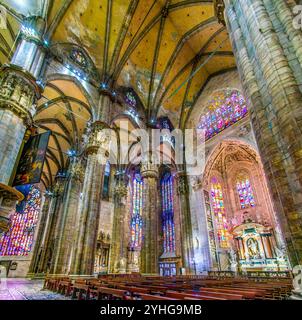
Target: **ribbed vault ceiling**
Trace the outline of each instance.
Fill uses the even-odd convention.
[[[47,0],[43,1],[29,0],[1,1],[10,8],[13,14],[9,14],[9,30],[0,30],[0,60],[2,64],[8,60],[19,26],[18,17],[42,12],[47,18],[47,36],[52,44],[70,42],[83,47],[89,54],[97,69],[101,80],[117,86],[132,87],[137,93],[142,101],[149,120],[163,114],[168,114],[175,126],[182,126],[210,76],[235,68],[235,61],[225,27],[217,22],[214,12],[213,1],[197,0],[75,0]],[[57,80],[48,83],[39,106],[37,118],[39,125],[54,132],[51,144],[55,150],[64,150],[77,146],[85,122],[67,109],[79,113],[85,118],[90,118],[88,104],[84,96],[76,97],[81,91],[66,81]],[[48,152],[49,171],[45,180],[46,184],[51,184],[51,176],[55,168],[63,166],[66,159],[59,151],[54,150]],[[49,104],[45,107],[46,100],[50,100]]]

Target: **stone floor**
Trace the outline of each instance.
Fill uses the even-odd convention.
[[[65,297],[59,294],[57,294],[47,290],[43,290],[43,280],[16,279],[1,279],[0,286],[0,300],[70,300]]]

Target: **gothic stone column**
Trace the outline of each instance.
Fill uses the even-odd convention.
[[[81,185],[84,174],[81,162],[74,162],[71,166],[70,174],[70,178],[67,184],[67,190],[64,196],[63,203],[59,225],[58,239],[57,240],[53,262],[53,269],[50,271],[54,274],[68,274],[69,270],[69,261],[71,253],[73,243],[74,231],[79,200],[81,189]]]
[[[158,222],[159,218],[158,205],[158,179],[159,175],[157,166],[149,162],[145,164],[142,164],[141,173],[144,182],[143,189],[143,234],[141,256],[141,273],[148,274],[158,274],[158,262],[159,254],[158,245],[159,237]]]
[[[44,25],[40,19],[35,17],[37,34],[33,37],[25,34],[22,29],[18,37],[18,42],[16,50],[9,65],[2,66],[0,70],[0,195],[0,232],[7,229],[9,221],[7,211],[7,206],[9,202],[14,206],[16,200],[22,200],[15,190],[11,188],[16,168],[23,146],[25,142],[24,137],[26,132],[26,128],[32,126],[32,119],[36,111],[35,104],[40,95],[40,89],[36,82],[38,76],[41,70],[41,65],[44,60],[44,50],[40,49],[43,47],[41,39],[41,35],[43,31]],[[41,62],[37,65],[34,64],[36,57]],[[35,65],[35,70],[27,67]],[[29,24],[33,21],[29,19],[27,22]]]
[[[129,231],[126,230],[127,215],[126,208],[126,203],[127,189],[125,175],[124,173],[116,176],[116,185],[114,189],[114,212],[112,234],[111,244],[110,251],[110,273],[125,273],[127,265],[127,257],[128,235]]]
[[[40,245],[38,266],[36,268],[36,273],[46,273],[50,271],[51,263],[53,256],[54,247],[55,235],[56,228],[62,202],[63,195],[64,191],[65,183],[64,179],[58,178],[52,191],[51,200],[50,199],[49,209],[42,238]]]
[[[80,218],[76,249],[74,260],[72,263],[72,273],[84,275],[92,275],[93,273],[95,257],[97,236],[99,224],[100,212],[100,204],[101,200],[103,176],[104,160],[108,155],[106,154],[108,149],[109,139],[110,138],[101,131],[108,126],[102,122],[98,121],[93,124],[92,130],[86,149],[87,161],[81,202],[79,206],[79,212]]]
[[[302,81],[296,71],[301,69],[301,49],[302,43],[294,40],[301,37],[301,30],[297,31],[288,38],[284,37],[282,30],[282,23],[286,32],[290,31],[288,16],[293,20],[293,16],[280,1],[264,0],[225,0],[226,8],[225,15],[241,79],[246,95],[250,102],[251,119],[263,164],[276,209],[286,240],[292,266],[302,263],[302,125],[302,115],[301,111],[302,95],[298,85]]]
[[[181,238],[182,258],[182,267],[186,269],[186,271],[190,273],[194,271],[194,263],[192,232],[192,226],[190,213],[189,202],[189,196],[188,198],[189,192],[188,183],[186,173],[183,171],[178,173],[177,177],[178,189],[178,193],[180,205]]]
[[[35,113],[35,104],[40,95],[40,90],[37,85],[34,78],[29,74],[23,72],[11,66],[12,67],[3,67],[0,73],[0,183],[9,184],[13,174],[15,165],[18,159],[18,155],[21,148],[25,132],[27,127],[31,126],[33,117]]]
[[[29,269],[28,275],[31,276],[37,273],[38,269],[39,261],[41,257],[41,247],[44,233],[46,228],[47,220],[49,213],[50,206],[51,200],[51,196],[46,194],[44,196],[44,201],[43,206],[41,210],[40,220],[36,239],[34,246],[34,249],[31,262]]]

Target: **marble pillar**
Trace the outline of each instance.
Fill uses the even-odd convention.
[[[302,95],[299,85],[301,81],[301,64],[301,54],[302,42],[296,40],[301,38],[301,30],[292,30],[290,23],[293,19],[293,15],[285,1],[273,0],[225,0],[225,16],[238,68],[246,96],[250,102],[251,120],[262,161],[280,224],[284,234],[292,266],[302,263],[302,115],[301,111]]]
[[[157,165],[151,163],[151,162],[147,162],[142,164],[141,171],[141,175],[143,179],[143,226],[142,234],[143,234],[141,254],[141,263],[140,272],[144,274],[158,274],[159,272],[158,260],[159,256],[159,209],[159,193],[158,182],[159,174]]]
[[[194,266],[195,263],[194,258],[193,247],[192,230],[192,226],[190,213],[189,200],[189,193],[188,182],[187,177],[184,171],[182,171],[177,174],[177,187],[180,206],[181,238],[182,265],[182,267],[186,269],[186,273],[190,273],[194,272],[195,267]]]
[[[102,189],[104,165],[106,163],[108,156],[108,149],[110,138],[102,130],[108,127],[106,124],[100,121],[98,121],[93,123],[92,128],[85,151],[87,159],[85,174],[83,185],[82,198],[79,205],[79,229],[77,233],[75,253],[71,265],[71,273],[83,275],[93,275],[97,238],[100,214],[100,210]]]
[[[110,273],[126,273],[127,263],[127,249],[129,242],[129,236],[130,232],[127,218],[128,214],[126,210],[127,206],[126,205],[127,187],[126,182],[127,184],[125,173],[121,173],[116,175],[116,184],[114,190],[114,212],[112,234],[110,250]]]
[[[51,196],[45,193],[44,198],[43,206],[41,209],[40,220],[38,229],[35,242],[33,245],[34,250],[33,251],[32,258],[28,273],[29,276],[32,276],[38,272],[38,269],[39,261],[41,257],[41,246],[45,229],[46,229],[47,220],[49,213],[50,206],[51,200]]]
[[[36,28],[35,39],[21,30],[16,43],[17,48],[10,63],[2,66],[0,72],[0,232],[7,231],[9,223],[8,213],[14,207],[17,200],[22,200],[22,195],[12,188],[13,181],[19,160],[24,144],[30,135],[28,128],[32,126],[34,117],[36,110],[36,101],[41,97],[40,88],[36,81],[41,71],[41,65],[35,65],[35,70],[27,67],[33,64],[38,56],[42,65],[45,53],[41,36],[44,29],[43,19],[36,17],[32,19],[26,18],[28,25],[34,24]],[[8,207],[8,203],[12,204]]]
[[[82,164],[79,162],[74,161],[71,165],[69,180],[68,180],[66,188],[66,192],[64,196],[62,208],[58,222],[59,224],[59,228],[55,246],[54,255],[52,262],[52,267],[50,272],[53,274],[69,274],[69,262],[70,256],[72,252],[73,240],[75,229],[77,212],[80,196],[82,186],[82,182],[84,174]]]
[[[42,237],[40,243],[37,242],[36,245],[40,248],[38,249],[39,259],[37,265],[35,268],[35,273],[48,273],[51,267],[51,263],[53,260],[54,246],[56,235],[56,231],[60,214],[65,186],[65,179],[58,178],[55,183],[55,185],[51,193],[49,208],[47,215],[47,219],[40,228],[44,228]]]

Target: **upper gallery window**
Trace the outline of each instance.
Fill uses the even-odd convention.
[[[9,232],[3,233],[0,237],[0,256],[27,256],[31,251],[33,242],[34,232],[36,225],[37,225],[41,202],[41,194],[39,189],[33,185],[26,185],[22,191],[26,197],[20,204],[16,206],[16,209],[10,218],[11,222],[11,226]]]
[[[208,140],[240,120],[245,117],[248,113],[248,111],[245,100],[241,93],[237,90],[223,90],[215,93],[212,100],[209,101],[206,110],[206,114],[202,115],[199,122],[198,129],[205,129],[205,139]]]
[[[135,108],[137,103],[136,100],[135,96],[134,95],[131,91],[128,91],[125,96],[125,99],[128,104],[132,107]]]
[[[245,176],[241,177],[238,177],[236,185],[238,194],[239,195],[240,203],[241,208],[244,209],[251,207],[255,207],[255,201],[253,191],[250,182],[250,180]]]
[[[77,64],[82,67],[86,67],[87,65],[86,57],[85,56],[80,50],[75,49],[73,50],[72,51],[70,56],[73,61]]]

